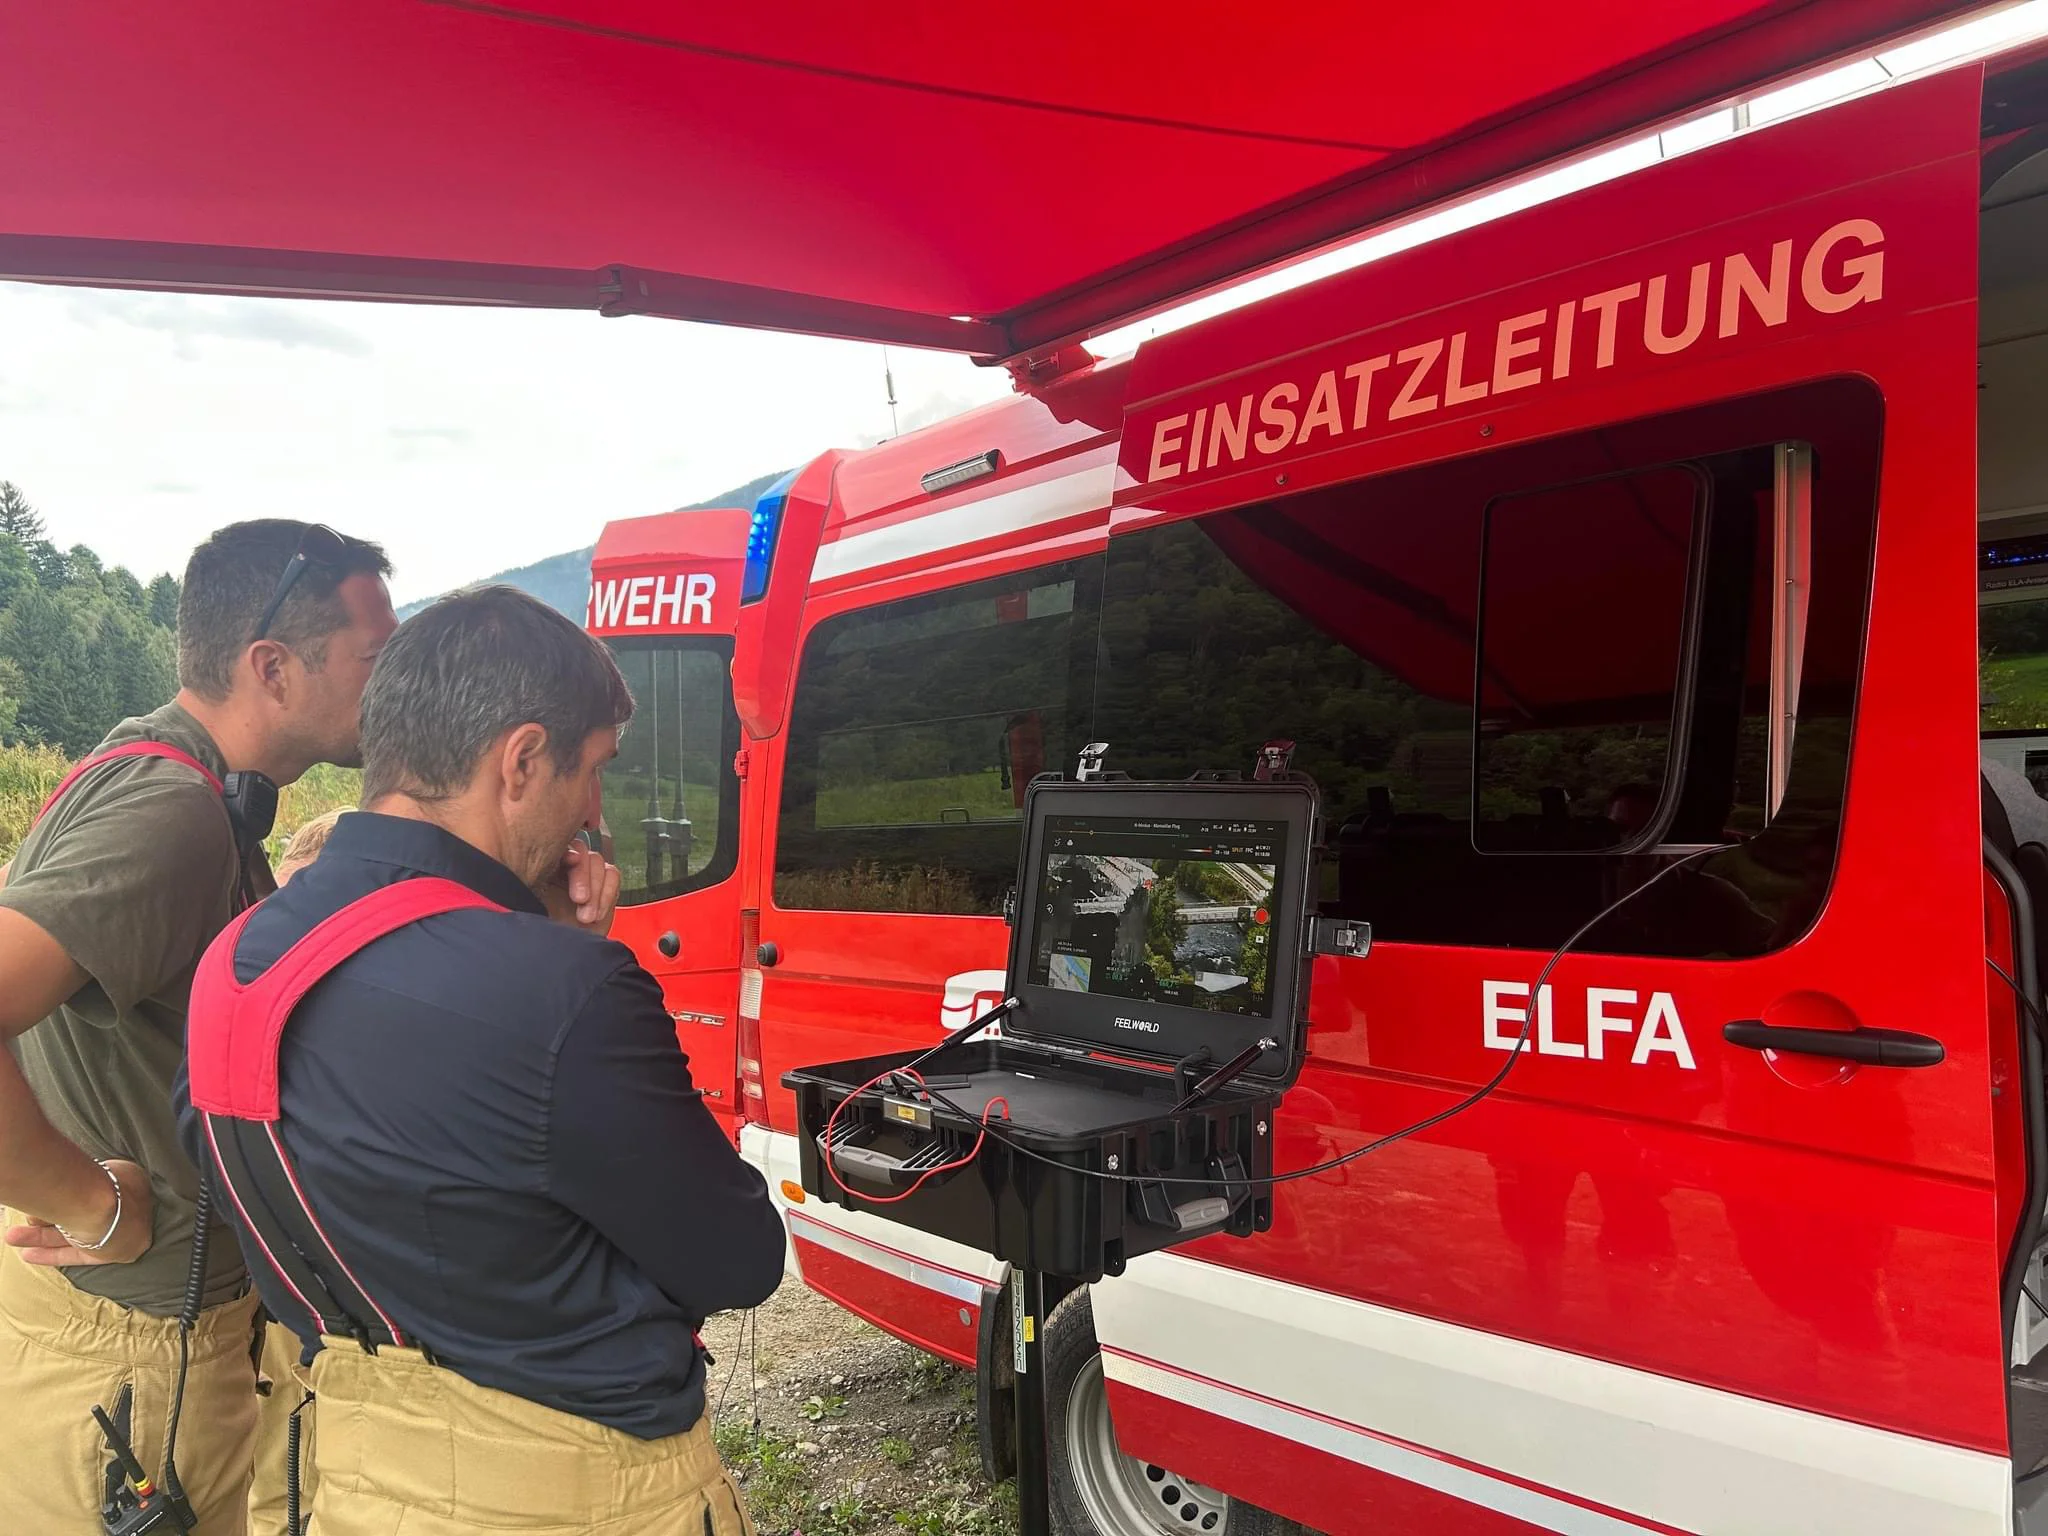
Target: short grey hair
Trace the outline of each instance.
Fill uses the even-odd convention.
[[[623,727],[633,715],[633,697],[609,651],[559,612],[515,588],[495,584],[445,597],[401,625],[378,659],[363,698],[361,728],[365,804],[395,792],[428,801],[453,796],[468,784],[484,752],[506,732],[529,722],[544,727],[553,763],[564,773],[578,766],[586,737],[598,730]]]

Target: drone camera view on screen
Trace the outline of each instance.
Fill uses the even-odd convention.
[[[1049,820],[1031,981],[1046,987],[1260,1017],[1271,1012],[1267,946],[1277,903],[1278,852],[1286,829],[1275,823],[1062,816]]]

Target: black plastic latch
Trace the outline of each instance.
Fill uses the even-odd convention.
[[[1360,959],[1369,953],[1372,943],[1372,928],[1370,922],[1318,917],[1313,924],[1313,952],[1317,954]]]
[[[1252,1195],[1250,1181],[1242,1160],[1233,1152],[1224,1152],[1211,1159],[1210,1173],[1222,1187],[1222,1194],[1204,1194],[1176,1202],[1163,1182],[1155,1180],[1141,1181],[1134,1186],[1134,1197],[1141,1219],[1149,1225],[1190,1234],[1226,1224]]]
[[[1240,1157],[1233,1150],[1218,1153],[1212,1161],[1212,1168],[1224,1188],[1230,1211],[1234,1213],[1250,1197],[1251,1189],[1248,1174]]]
[[[1146,1181],[1136,1185],[1134,1192],[1142,1219],[1149,1225],[1170,1228],[1177,1226],[1171,1201],[1164,1185],[1156,1181]]]

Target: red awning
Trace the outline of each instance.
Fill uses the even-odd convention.
[[[1514,0],[1402,5],[1319,0],[1277,7],[1204,0],[1059,0],[851,5],[835,0],[711,8],[657,0],[68,0],[0,13],[0,276],[206,289],[589,307],[889,340],[1005,357],[1082,334],[1399,213],[1966,9],[1974,0],[1586,0],[1563,9]]]

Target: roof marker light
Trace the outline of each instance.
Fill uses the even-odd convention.
[[[921,477],[920,484],[925,494],[935,494],[958,485],[995,473],[1001,466],[1001,453],[995,449],[980,455],[928,472]]]
[[[742,605],[755,603],[765,596],[778,535],[789,492],[798,472],[792,470],[774,484],[758,498],[751,516],[746,544],[740,601]]]

